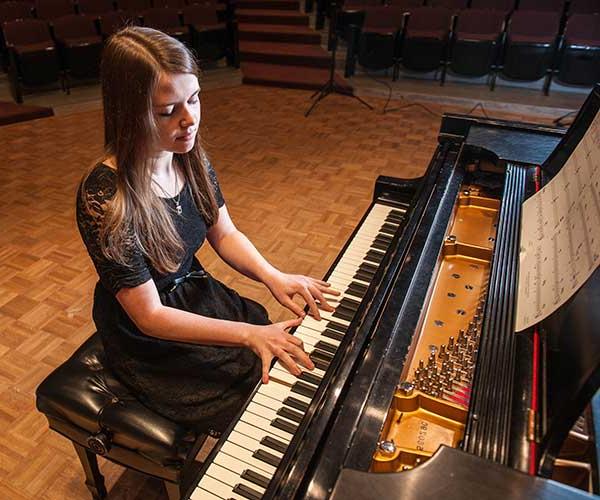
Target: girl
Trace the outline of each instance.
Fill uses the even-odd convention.
[[[215,173],[200,145],[198,131],[200,120],[198,69],[190,52],[178,41],[150,28],[130,27],[115,34],[106,45],[101,66],[106,154],[82,181],[77,204],[78,227],[100,278],[94,293],[93,318],[103,340],[107,361],[117,377],[138,395],[140,401],[169,419],[205,431],[222,432],[262,375],[262,382],[267,384],[269,365],[275,356],[292,374],[299,375],[302,367],[314,368],[300,340],[285,331],[300,324],[304,311],[292,299],[299,293],[315,318],[320,319],[318,308],[333,311],[324,294],[338,295],[325,282],[304,276],[285,274],[270,265],[231,221]],[[281,304],[291,310],[298,318],[270,325],[265,308],[252,300],[241,297],[204,271],[194,255],[206,239],[224,261],[243,274],[264,284]]]

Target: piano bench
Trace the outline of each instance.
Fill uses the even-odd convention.
[[[116,379],[104,362],[104,351],[99,334],[95,333],[66,361],[52,372],[38,387],[36,393],[37,409],[47,417],[50,428],[71,440],[82,464],[86,478],[86,484],[94,499],[102,499],[107,495],[103,477],[98,468],[97,455],[124,466],[163,480],[170,500],[179,499],[201,465],[194,459],[208,435],[197,434],[157,414],[140,403],[130,391]]]

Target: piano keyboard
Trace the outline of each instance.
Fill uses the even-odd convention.
[[[261,499],[300,423],[326,371],[386,252],[406,213],[406,208],[394,208],[380,204],[374,204],[327,280],[341,295],[333,300],[327,299],[337,309],[332,313],[321,311],[321,322],[307,316],[293,334],[303,340],[305,349],[315,364],[315,370],[303,372],[299,377],[292,375],[277,361],[269,373],[269,383],[261,386],[254,394],[237,423],[219,450],[191,496],[191,500],[218,499]]]

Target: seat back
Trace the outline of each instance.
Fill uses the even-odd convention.
[[[0,3],[0,26],[5,22],[20,19],[30,18],[33,17],[31,5],[25,2],[9,1],[7,2]]]
[[[74,4],[69,0],[35,0],[35,6],[36,14],[39,19],[51,20],[56,18],[75,13]]]
[[[561,14],[553,12],[540,12],[519,10],[514,12],[509,22],[508,31],[509,37],[516,41],[527,41],[533,43],[537,42],[542,43],[550,43],[558,32]]]
[[[53,41],[51,37],[48,25],[46,21],[37,19],[20,19],[12,21],[6,22],[3,27],[4,34],[7,46],[18,46],[48,42],[49,44],[54,45]]]
[[[569,12],[573,14],[575,13],[586,14],[600,13],[600,0],[571,0],[569,8]]]
[[[114,11],[114,8],[112,0],[79,0],[78,4],[80,13],[84,14],[93,15],[103,14],[104,13]]]
[[[385,33],[383,32],[394,33],[400,29],[402,25],[405,8],[394,6],[379,6],[377,7],[369,7],[365,12],[365,19],[362,32]]]
[[[386,4],[390,6],[406,8],[417,7],[423,6],[423,1],[421,0],[387,0]]]
[[[71,14],[70,15],[55,19],[53,22],[54,34],[56,39],[63,41],[75,38],[94,37],[98,36],[94,23],[93,17],[83,14],[79,15]]]
[[[215,6],[194,4],[183,8],[183,23],[187,25],[213,26],[219,23],[216,11],[214,7]]]
[[[106,13],[99,15],[99,26],[102,37],[106,38],[113,34],[125,26],[140,24],[135,13],[120,10]]]
[[[164,8],[168,7],[181,9],[185,7],[186,5],[186,1],[184,0],[152,0],[152,4],[154,8]]]
[[[477,39],[479,35],[490,37],[496,37],[500,35],[503,30],[505,17],[503,12],[495,10],[473,9],[466,9],[458,14],[455,32],[458,38],[466,38]]]
[[[153,8],[143,12],[144,25],[150,27],[159,29],[164,28],[169,28],[181,26],[178,10],[175,8]]]
[[[515,0],[471,0],[470,8],[474,9],[478,9],[495,10],[505,12],[509,12],[514,10],[516,4]]]
[[[151,8],[151,0],[117,0],[117,6],[118,10],[140,14],[145,11]]]
[[[427,0],[427,6],[436,7],[442,7],[454,10],[466,9],[468,5],[468,0]]]
[[[600,47],[600,15],[592,15],[580,13],[577,13],[570,16],[565,29],[565,37],[567,45],[582,45],[594,47]]]
[[[520,0],[519,3],[518,9],[524,11],[528,10],[535,11],[545,11],[561,13],[564,11],[565,0]]]
[[[407,24],[407,36],[421,36],[431,38],[437,38],[441,39],[445,37],[449,31],[450,27],[450,22],[452,15],[452,11],[443,7],[423,7],[410,9],[410,17]]]

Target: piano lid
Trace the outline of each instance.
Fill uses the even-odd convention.
[[[563,166],[585,134],[598,111],[600,107],[600,84],[596,84],[579,111],[574,121],[560,142],[549,157],[542,165],[542,169],[547,175],[554,176]]]

